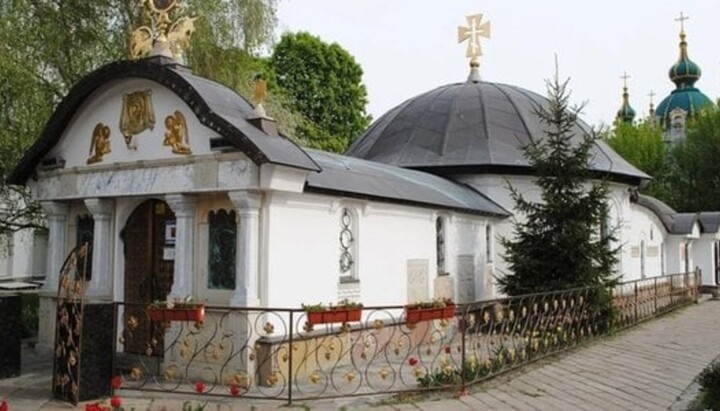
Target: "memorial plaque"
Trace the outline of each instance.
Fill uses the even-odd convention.
[[[458,256],[457,263],[459,287],[458,288],[458,302],[462,303],[471,302],[476,299],[475,290],[475,267],[473,255],[462,255]]]
[[[428,282],[429,260],[425,259],[414,259],[412,260],[407,260],[407,299],[408,303],[412,303],[420,301],[427,301],[429,298]]]
[[[634,258],[639,258],[640,256],[640,247],[636,246],[632,246],[634,247],[631,247],[631,257]]]
[[[647,248],[647,256],[650,257],[658,257],[659,255],[659,247],[657,246],[651,246]]]

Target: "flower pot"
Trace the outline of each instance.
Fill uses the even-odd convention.
[[[406,306],[405,308],[406,322],[412,324],[422,321],[451,318],[455,316],[455,305],[452,304],[445,307],[433,308],[414,308]]]
[[[362,309],[360,308],[352,308],[348,309],[340,308],[331,308],[324,311],[311,311],[307,312],[307,320],[310,325],[329,323],[343,323],[355,321],[360,321]]]
[[[155,308],[151,307],[149,311],[151,321],[161,322],[184,321],[202,323],[204,318],[204,304],[195,304],[194,306],[188,307],[177,306],[172,308]]]

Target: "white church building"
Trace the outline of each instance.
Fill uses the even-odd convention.
[[[11,183],[28,185],[46,213],[49,229],[46,281],[41,296],[41,319],[53,319],[58,274],[69,251],[84,241],[93,244],[86,299],[145,303],[192,296],[211,305],[297,307],[303,303],[332,302],[345,298],[361,301],[366,305],[399,304],[448,295],[460,303],[496,297],[495,279],[507,271],[498,238],[512,235],[513,208],[508,182],[531,199],[538,199],[531,169],[520,147],[545,137],[533,107],[547,103],[542,96],[515,86],[482,81],[474,74],[468,81],[442,86],[407,100],[378,119],[343,156],[303,148],[278,133],[277,125],[231,89],[199,76],[169,57],[156,56],[134,61],[119,61],[98,69],[77,83],[56,109],[43,132],[8,179]],[[622,248],[618,271],[624,281],[703,268],[703,284],[716,285],[720,213],[680,215],[657,200],[637,195],[637,188],[650,177],[633,167],[599,140],[594,148],[592,168],[611,182],[609,226],[618,227],[618,240]],[[53,341],[52,323],[43,325],[40,334],[41,343]],[[583,124],[576,132],[589,132]]]

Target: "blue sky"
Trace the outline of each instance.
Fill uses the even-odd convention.
[[[611,122],[621,102],[622,73],[628,71],[631,103],[638,113],[647,114],[650,90],[656,92],[655,105],[674,88],[666,73],[678,57],[679,23],[674,20],[682,11],[691,18],[686,23],[690,56],[703,70],[703,76],[697,86],[715,101],[720,94],[720,1],[710,0],[614,0],[592,1],[548,0],[543,1],[517,0],[476,1],[456,0],[281,0],[278,10],[280,31],[308,31],[330,42],[337,42],[349,51],[363,68],[369,95],[368,110],[375,118],[408,98],[442,85],[466,80],[468,70],[465,47],[456,43],[457,26],[465,23],[465,15],[481,13],[492,23],[492,38],[484,41],[481,73],[484,80],[513,84],[544,94],[544,81],[554,74],[554,54],[558,55],[561,77],[570,77],[574,103],[588,102],[583,118],[593,125]]]

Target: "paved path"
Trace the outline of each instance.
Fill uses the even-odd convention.
[[[712,300],[649,322],[613,337],[602,340],[558,357],[550,358],[472,389],[469,394],[459,398],[435,396],[415,399],[405,403],[374,398],[346,399],[298,404],[313,409],[366,409],[372,406],[378,411],[403,410],[665,410],[673,405],[701,371],[720,354],[720,301]],[[67,410],[73,407],[47,399],[51,371],[37,361],[26,364],[23,377],[0,381],[0,399],[8,398],[11,411],[38,410]],[[180,410],[183,400],[165,397],[161,399],[125,398],[126,410],[134,406],[136,410],[154,409]],[[220,400],[207,406],[206,410],[259,410],[275,409],[283,404],[266,402],[231,402]]]

